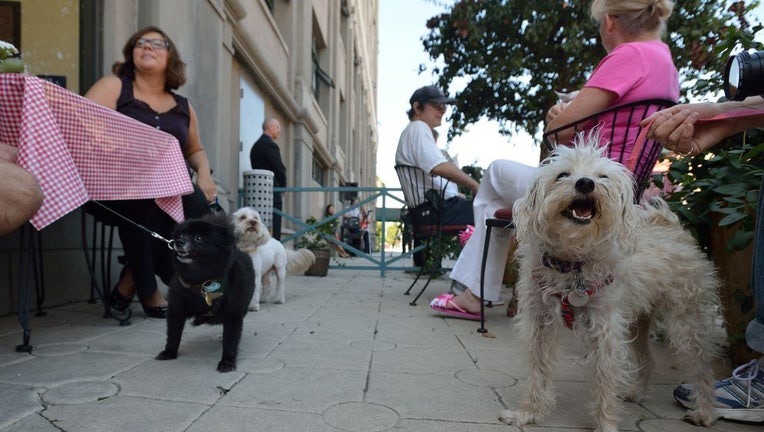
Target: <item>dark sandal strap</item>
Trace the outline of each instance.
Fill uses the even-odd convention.
[[[132,301],[132,298],[127,297],[123,295],[118,291],[117,286],[115,286],[111,293],[111,298],[110,307],[118,311],[122,312],[129,308]]]

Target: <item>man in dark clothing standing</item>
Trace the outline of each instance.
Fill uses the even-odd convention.
[[[263,123],[263,133],[259,139],[254,143],[250,153],[250,160],[252,169],[259,169],[272,171],[274,174],[274,187],[286,187],[286,168],[282,161],[278,145],[273,141],[279,138],[281,131],[280,123],[274,118],[267,118]],[[274,211],[272,217],[272,225],[271,234],[273,238],[280,240],[281,232],[281,216]],[[283,203],[282,196],[282,192],[274,192],[273,199],[273,205],[274,209],[282,210]]]

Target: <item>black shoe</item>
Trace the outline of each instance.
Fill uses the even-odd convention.
[[[121,294],[118,290],[118,284],[114,286],[114,287],[110,295],[110,307],[118,312],[124,312],[129,308],[132,301],[132,297],[128,297]]]

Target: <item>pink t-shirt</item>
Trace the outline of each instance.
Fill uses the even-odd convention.
[[[668,99],[676,102],[679,98],[679,86],[678,73],[673,61],[669,48],[664,42],[652,41],[622,43],[601,60],[584,87],[598,88],[615,93],[617,96],[611,106],[647,99]],[[631,128],[623,117],[623,124],[617,120],[614,137],[626,136],[626,129],[630,127],[628,142],[613,142],[610,157],[622,163],[627,160],[637,134],[638,122],[632,123]],[[609,130],[610,124],[605,124],[602,130]]]

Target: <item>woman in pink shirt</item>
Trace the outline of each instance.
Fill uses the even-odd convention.
[[[546,131],[552,130],[565,125],[612,106],[648,99],[665,99],[678,101],[679,95],[678,74],[668,46],[660,40],[665,30],[665,21],[672,11],[674,3],[670,0],[594,0],[591,7],[592,16],[599,22],[599,31],[603,45],[609,54],[600,61],[580,93],[570,103],[560,103],[549,109],[546,118]],[[628,133],[630,143],[612,142],[611,156],[618,155],[620,163],[627,160],[637,132]],[[625,124],[628,119],[623,118],[624,124],[617,124],[615,136],[626,136],[624,130],[628,127],[638,129],[638,123]],[[571,129],[558,135],[558,142],[569,142],[575,132]],[[606,130],[611,125],[603,125]]]
[[[549,111],[546,120],[546,130],[552,130],[615,105],[650,98],[678,100],[679,94],[678,74],[667,45],[660,40],[665,28],[665,22],[673,10],[673,2],[669,0],[593,0],[591,8],[592,17],[599,22],[599,32],[608,54],[599,64],[582,90],[570,103],[554,105]],[[487,168],[473,203],[475,230],[462,251],[451,273],[453,293],[442,293],[431,302],[431,307],[442,314],[480,320],[480,273],[475,269],[480,269],[485,235],[485,218],[491,217],[498,208],[511,208],[514,202],[525,194],[528,180],[536,168],[505,160],[496,160]],[[509,252],[511,236],[509,230],[493,230],[486,265],[484,300],[498,301],[504,268]],[[559,142],[568,143],[575,133],[572,128],[561,136]],[[625,148],[630,154],[632,143],[613,143]]]

